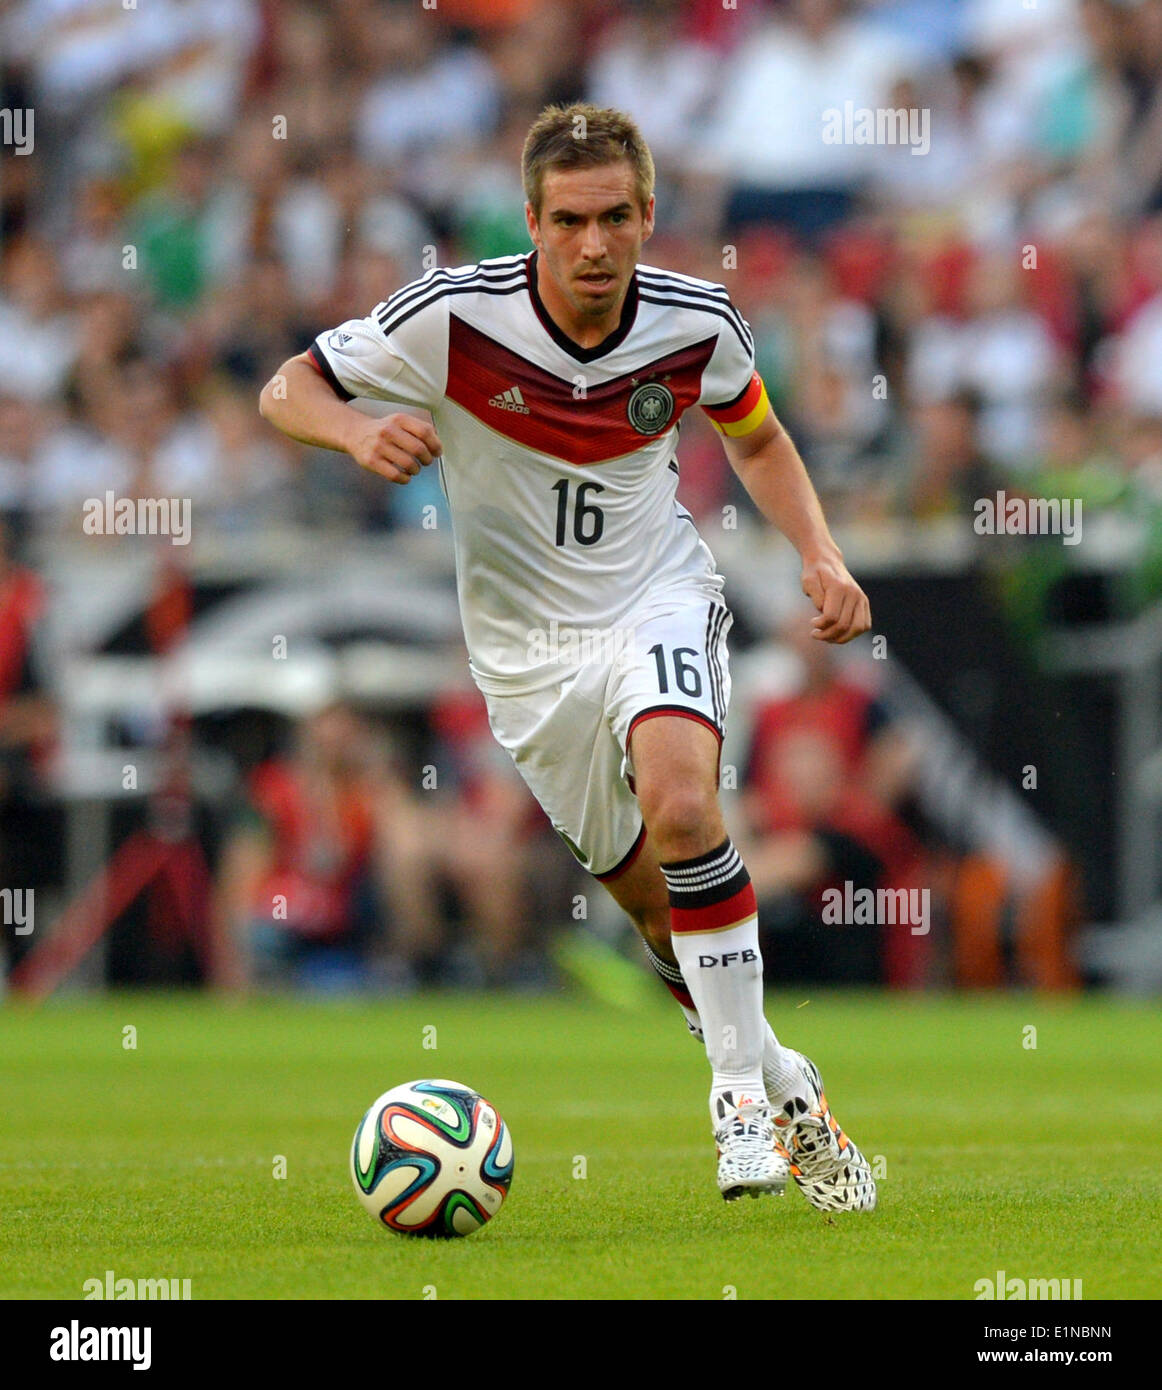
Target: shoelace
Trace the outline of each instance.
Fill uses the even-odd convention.
[[[770,1142],[772,1121],[769,1111],[756,1108],[748,1114],[739,1111],[722,1125],[716,1132],[716,1140],[721,1142],[732,1136],[740,1138],[766,1142]]]
[[[831,1147],[832,1133],[824,1116],[810,1114],[800,1118],[796,1125],[790,1150],[793,1159],[801,1153],[812,1161],[812,1179],[829,1177],[850,1165],[850,1152],[836,1154]],[[811,1131],[805,1135],[801,1132],[809,1126]]]

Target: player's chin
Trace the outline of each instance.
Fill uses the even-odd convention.
[[[596,307],[605,308],[616,302],[622,290],[622,284],[618,279],[611,277],[600,281],[591,281],[579,279],[575,282],[577,291],[586,307],[591,309]]]

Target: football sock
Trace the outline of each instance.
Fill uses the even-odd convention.
[[[642,937],[643,943],[649,963],[672,994],[682,1011],[689,1031],[698,1040],[704,1042],[704,1035],[700,1019],[680,968],[661,957],[653,948],[649,941]]]
[[[762,1073],[765,1091],[773,1106],[779,1108],[796,1094],[802,1092],[802,1073],[795,1054],[779,1042],[769,1022],[765,1020],[762,1065]],[[689,1031],[700,1043],[705,1041],[700,1018],[694,1005],[681,970],[658,955],[649,942],[643,938],[643,944],[650,964],[668,988],[681,1009]]]
[[[802,1070],[795,1053],[779,1042],[767,1021],[764,1042],[762,1069],[765,1092],[773,1107],[778,1110],[794,1096],[804,1094],[804,1080]]]
[[[710,1105],[712,1122],[716,1127],[721,1121],[719,1097],[735,1107],[764,1097],[762,1066],[766,1025],[762,1010],[762,963],[758,940],[757,906],[753,886],[739,854],[728,837],[719,847],[693,859],[661,865],[669,890],[672,942],[679,967],[702,1027],[712,1074]]]

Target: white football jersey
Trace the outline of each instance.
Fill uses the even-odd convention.
[[[370,397],[428,409],[444,448],[439,474],[451,509],[461,613],[474,677],[482,690],[519,695],[559,679],[561,667],[545,653],[544,634],[562,629],[616,629],[684,592],[720,596],[723,583],[688,511],[676,501],[678,423],[686,408],[701,405],[724,434],[747,433],[770,408],[755,369],[752,335],[723,286],[639,264],[617,329],[589,350],[571,341],[549,317],[536,290],[536,251],[454,269],[436,269],[392,295],[367,315],[319,336],[309,352],[316,367],[342,398]]]

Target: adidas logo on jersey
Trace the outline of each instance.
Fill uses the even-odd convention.
[[[530,409],[525,404],[519,387],[515,386],[492,397],[489,401],[490,406],[505,410],[526,414],[531,414]]]

